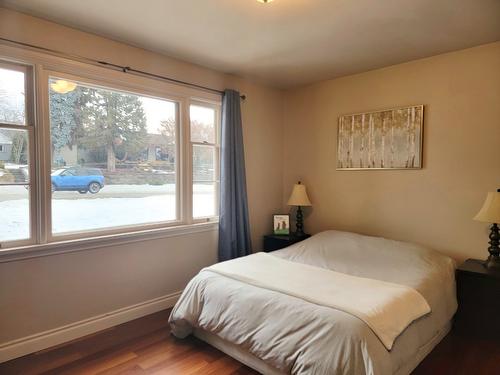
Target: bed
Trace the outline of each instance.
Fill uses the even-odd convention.
[[[263,374],[409,374],[448,332],[457,307],[454,276],[455,264],[453,260],[432,250],[413,244],[339,231],[325,231],[284,249],[268,254],[258,254],[221,263],[203,270],[191,280],[173,310],[169,319],[173,334],[182,339],[191,333]]]

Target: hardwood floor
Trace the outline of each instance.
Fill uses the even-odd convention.
[[[241,375],[248,374],[257,374],[256,372],[192,336],[182,341],[171,336],[167,323],[170,310],[165,310],[85,337],[71,342],[7,362],[0,365],[0,375],[63,374],[98,374],[102,375],[123,374],[227,374]]]
[[[492,339],[484,339],[461,336],[452,332],[441,341],[436,347],[415,370],[411,375],[427,375],[431,374],[446,375],[496,375],[500,374],[500,338],[496,340]]]
[[[170,334],[167,323],[170,310],[165,310],[71,342],[1,364],[0,371],[1,375],[60,374],[100,374],[104,375],[119,374],[197,374],[235,375],[256,374],[256,372],[208,345],[192,337],[180,341]],[[500,341],[472,340],[451,334],[446,337],[415,371],[413,375],[445,374],[462,375],[500,374]]]

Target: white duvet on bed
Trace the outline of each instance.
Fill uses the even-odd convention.
[[[400,371],[415,354],[436,336],[449,322],[456,309],[454,278],[454,261],[435,252],[416,245],[344,232],[327,231],[282,250],[274,252],[269,255],[350,275],[403,285],[418,291],[428,303],[432,312],[410,324],[394,342],[392,350],[388,350],[365,322],[354,315],[338,309],[309,302],[305,299],[212,272],[202,271],[189,283],[172,312],[170,322],[174,334],[180,337],[186,336],[196,329],[207,331],[253,355],[282,372],[296,374],[392,374]]]
[[[391,349],[395,340],[407,326],[415,320],[430,312],[430,307],[423,297],[414,289],[403,285],[372,279],[355,276],[301,263],[294,262],[264,253],[257,253],[248,256],[229,261],[219,263],[205,269],[201,272],[214,272],[245,283],[266,289],[275,291],[323,306],[340,310],[350,314],[364,321],[375,333],[387,349]]]

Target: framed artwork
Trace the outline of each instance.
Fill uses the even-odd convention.
[[[288,215],[283,215],[279,214],[281,215],[273,215],[273,219],[274,233],[276,235],[289,235],[290,233],[290,216]]]
[[[422,169],[422,150],[424,105],[416,105],[379,111],[345,115],[339,117],[337,137],[337,170],[392,169]]]

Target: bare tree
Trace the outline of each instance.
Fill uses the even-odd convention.
[[[411,123],[410,127],[411,131],[410,138],[410,167],[413,168],[415,163],[416,143],[416,118],[415,107],[412,107],[411,112]]]
[[[406,138],[407,158],[406,162],[405,167],[408,168],[410,163],[410,135],[411,131],[410,126],[410,108],[408,108],[407,111],[406,118],[407,116],[406,127]]]
[[[391,111],[391,139],[390,154],[391,152],[390,164],[391,168],[394,167],[394,155],[395,151],[394,138],[394,134],[396,123],[395,125],[394,116],[394,111]]]
[[[374,168],[375,166],[375,125],[374,121],[373,114],[370,114],[369,119],[369,167]]]
[[[365,143],[364,145],[365,137],[365,114],[362,114],[361,123],[361,136],[360,155],[360,168],[363,168],[364,166],[363,162],[365,149]]]
[[[345,143],[344,124],[344,118],[343,115],[340,119],[338,137],[338,160],[339,166],[340,168],[344,168],[344,162],[345,154],[344,147]]]
[[[381,168],[384,168],[385,149],[385,145],[386,125],[386,118],[385,113],[382,113],[382,132],[381,151],[381,161],[380,159],[381,164]]]
[[[354,131],[355,121],[354,116],[351,116],[351,126],[350,137],[349,154],[348,162],[350,167],[352,168],[353,166],[353,161],[354,141]]]

